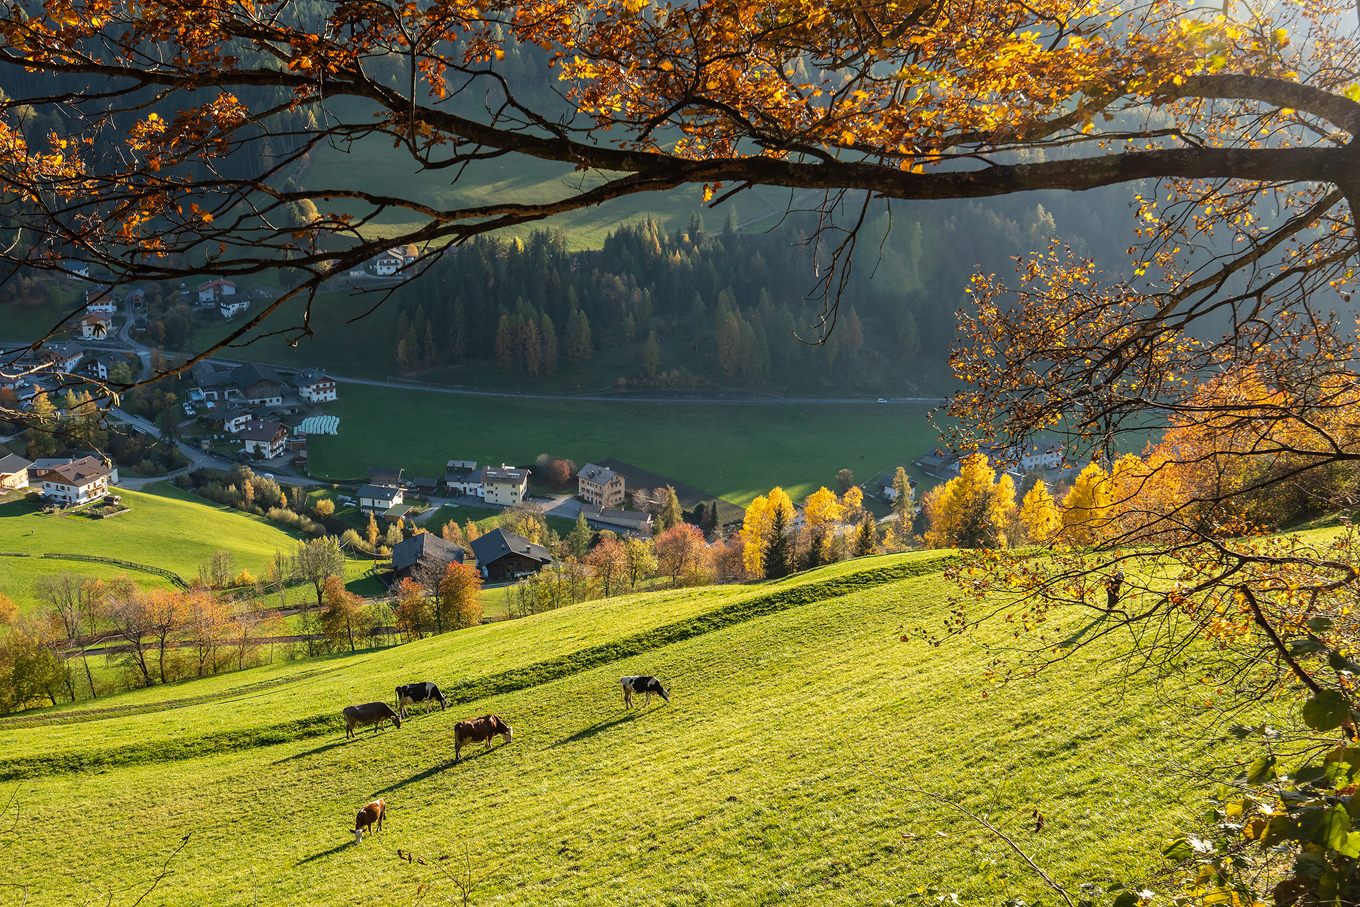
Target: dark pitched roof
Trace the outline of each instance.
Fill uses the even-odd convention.
[[[200,362],[194,366],[192,372],[200,387],[209,387],[221,384],[228,383],[228,375],[218,372],[209,362]]]
[[[270,366],[251,363],[246,363],[232,370],[232,377],[236,384],[243,389],[247,389],[261,382],[270,382],[281,386],[284,382]]]
[[[92,457],[86,457],[81,459],[52,468],[47,475],[55,474],[70,484],[78,486],[83,486],[110,475],[110,471],[106,465]]]
[[[404,570],[418,563],[429,564],[435,562],[443,564],[454,562],[463,563],[465,552],[463,547],[453,544],[427,531],[416,535],[394,546],[391,553],[393,570]]]
[[[367,484],[358,489],[357,498],[362,499],[366,498],[387,501],[393,501],[403,491],[398,487],[376,484]]]
[[[395,467],[369,467],[368,472],[369,483],[377,485],[400,485],[403,469]]]
[[[236,407],[230,407],[218,406],[209,412],[206,418],[210,421],[223,423],[237,419],[243,416],[250,416],[249,411]]]
[[[603,485],[607,484],[615,477],[619,475],[608,468],[588,463],[578,471],[578,478],[583,478],[588,481]]]
[[[497,528],[470,542],[470,546],[478,564],[484,566],[512,553],[519,554],[544,563],[551,563],[552,557],[546,548],[533,543],[519,535],[501,528]]]
[[[256,441],[273,441],[281,431],[286,431],[281,423],[270,421],[250,420],[240,434],[241,440]]]
[[[293,380],[293,385],[299,388],[308,387],[323,382],[334,382],[334,380],[324,373],[315,371],[310,369],[306,369],[295,374]]]
[[[9,454],[0,458],[0,475],[11,475],[17,473],[26,468],[33,465],[32,461],[29,461],[24,458],[14,454]]]

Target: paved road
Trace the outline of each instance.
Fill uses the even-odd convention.
[[[947,402],[947,398],[929,397],[787,397],[765,394],[720,393],[708,395],[645,393],[593,394],[561,394],[487,390],[424,384],[419,382],[363,379],[337,376],[328,372],[339,383],[355,384],[468,396],[573,401],[652,403],[682,403],[708,405],[718,404],[723,405],[783,404],[806,405],[829,404],[841,405],[880,404],[915,405],[938,405]]]
[[[162,477],[121,479],[119,486],[133,490],[139,490],[148,484],[165,480],[179,474],[203,467],[219,469],[231,469],[233,462],[215,456],[190,445],[180,442],[177,448],[191,460],[191,464]],[[156,438],[160,438],[160,431],[154,424],[145,419],[115,408],[110,408],[109,412],[114,418],[134,426],[140,430]],[[279,485],[302,485],[306,486],[328,484],[317,480],[276,472],[272,476]],[[262,472],[269,467],[265,464],[263,469],[253,466],[257,472]]]

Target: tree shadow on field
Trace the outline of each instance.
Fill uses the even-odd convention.
[[[356,844],[352,839],[343,843],[324,851],[319,852],[298,861],[294,866],[299,866],[333,855],[337,854]]]
[[[494,752],[508,744],[501,743],[488,750],[479,745],[469,755],[463,757],[457,764],[451,759],[440,762],[421,772],[394,783],[373,793],[374,798],[385,795],[409,785],[423,781],[455,766]]]
[[[631,712],[616,718],[603,720],[553,744],[553,748],[564,746],[583,741],[619,725],[637,720],[648,713],[639,710],[638,712]]]
[[[270,765],[279,765],[292,761],[320,754],[339,746],[342,746],[349,742],[346,738],[321,745],[312,749],[276,760]]]
[[[1083,637],[1106,621],[1110,615],[1102,614],[1094,619],[1085,626],[1081,628],[1067,638],[1060,641],[1056,644],[1056,648],[1061,649],[1074,648],[1083,641]]]

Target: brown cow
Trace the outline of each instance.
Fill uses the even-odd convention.
[[[354,727],[372,724],[376,734],[383,721],[391,720],[398,730],[401,725],[401,718],[393,709],[384,702],[371,702],[366,704],[348,706],[341,711],[347,727],[346,734],[347,739],[355,736]]]
[[[358,812],[355,823],[356,844],[361,843],[365,832],[372,833],[372,826],[376,823],[378,831],[381,831],[385,812],[385,801],[380,798],[371,802]]]
[[[486,749],[491,749],[493,736],[500,734],[505,744],[511,743],[513,738],[513,729],[495,714],[457,722],[455,729],[455,765],[460,759],[460,750],[465,743],[486,742]]]

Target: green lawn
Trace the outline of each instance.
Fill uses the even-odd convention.
[[[0,505],[0,551],[99,555],[167,569],[188,580],[197,575],[198,566],[220,549],[232,551],[238,568],[262,577],[276,549],[292,552],[298,536],[266,520],[209,502],[165,483],[155,483],[143,492],[118,490],[131,512],[103,521],[47,514],[21,500]],[[0,560],[0,591],[25,609],[35,603],[34,583],[39,575],[68,571],[107,579],[125,571],[120,568],[77,561],[25,558],[4,558]],[[375,579],[358,579],[367,564],[350,563],[351,589],[362,594],[380,594],[382,588]],[[127,570],[128,577],[142,586],[163,585],[165,581],[152,574]]]
[[[781,484],[797,501],[822,485],[833,486],[837,471],[848,466],[862,482],[883,467],[918,457],[936,443],[936,434],[926,422],[927,406],[754,404],[736,405],[587,402],[460,396],[433,392],[345,384],[327,411],[340,417],[340,434],[309,438],[310,469],[317,478],[352,479],[364,476],[369,465],[399,465],[410,475],[441,475],[448,459],[475,459],[481,464],[527,464],[542,452],[569,457],[579,465],[611,456],[741,505]]]
[[[355,174],[362,173],[366,192],[418,199],[425,204],[450,208],[515,203],[534,203],[569,197],[579,185],[596,186],[604,180],[600,173],[574,173],[571,166],[514,154],[467,167],[456,184],[450,184],[451,172],[418,173],[409,156],[382,140],[356,142],[346,150],[324,147],[313,153],[304,181],[309,190],[352,186]],[[684,228],[691,213],[701,210],[701,193],[696,186],[663,193],[642,193],[502,232],[502,236],[527,236],[532,230],[557,227],[566,231],[571,248],[600,249],[607,234],[624,222],[650,217],[660,220],[668,230]],[[398,210],[378,218],[370,229],[375,235],[394,235],[400,231],[416,229],[424,223]],[[748,192],[735,199],[741,219],[762,215],[773,209],[770,203]],[[331,204],[317,199],[319,210],[360,215],[361,209],[351,204]],[[726,215],[726,205],[721,213],[705,211],[707,229],[717,231]]]
[[[1117,670],[1094,650],[984,699],[987,632],[944,649],[898,642],[903,623],[944,620],[947,590],[937,573],[907,579],[906,569],[939,569],[927,554],[845,563],[779,583],[665,592],[593,603],[378,651],[273,666],[0,720],[0,773],[15,789],[23,821],[10,832],[7,874],[38,905],[68,903],[115,886],[134,901],[174,849],[188,841],[155,892],[153,903],[324,905],[415,902],[421,883],[432,903],[457,902],[433,867],[458,868],[466,852],[476,875],[489,877],[471,902],[510,905],[803,904],[930,904],[953,892],[963,904],[994,904],[1005,896],[1052,904],[1052,897],[1002,842],[965,818],[910,792],[916,786],[954,798],[1016,836],[1048,871],[1074,889],[1082,880],[1148,880],[1160,845],[1203,800],[1185,775],[1158,772],[1169,762],[1201,766],[1232,753],[1192,751],[1176,732],[1180,716],[1149,688],[1117,684]],[[346,703],[390,698],[397,682],[435,679],[456,705],[347,742],[337,713]],[[515,742],[452,764],[454,721],[492,711],[515,726]],[[654,672],[671,685],[672,703],[622,711],[618,676]],[[351,831],[355,810],[377,795],[389,803],[385,830],[356,847]],[[1030,835],[1034,809],[1046,816],[1043,833]],[[426,857],[426,866],[397,859],[398,850]]]

